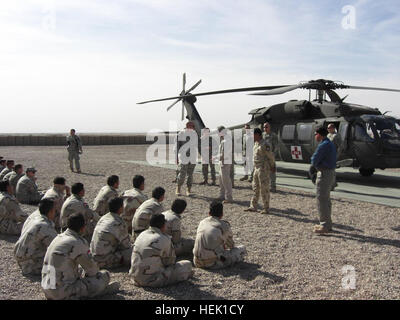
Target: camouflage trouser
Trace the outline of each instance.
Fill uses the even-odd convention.
[[[85,230],[82,236],[90,243],[94,232],[95,227],[97,223],[96,221],[88,221],[85,226]]]
[[[43,262],[44,256],[42,257],[33,259],[29,259],[21,260],[17,259],[17,262],[22,271],[23,276],[24,275],[41,275],[42,268],[43,266]]]
[[[189,279],[193,274],[192,267],[192,263],[187,260],[183,260],[167,267],[160,271],[155,274],[149,275],[143,275],[143,277],[134,277],[134,283],[136,286],[151,287],[161,287],[177,283]]]
[[[191,188],[193,181],[193,174],[196,164],[180,164],[179,167],[179,174],[177,179],[177,183],[180,188],[184,183],[187,174],[187,187],[190,188]]]
[[[188,239],[182,238],[181,241],[175,244],[174,245],[175,252],[176,256],[187,255],[192,253],[194,246],[194,240],[192,239]]]
[[[93,255],[94,260],[96,261],[100,269],[101,268],[115,268],[123,266],[130,266],[131,262],[132,248],[131,248],[115,252],[106,256],[98,256]]]
[[[323,169],[325,170],[318,171],[316,184],[317,190],[317,203],[318,207],[320,224],[325,227],[329,230],[332,229],[331,210],[331,204],[330,193],[333,185],[335,181],[335,169]]]
[[[211,269],[213,270],[225,268],[234,265],[235,263],[243,261],[245,256],[247,252],[244,246],[238,246],[230,250],[226,250],[223,256],[220,257],[220,259],[216,259],[212,261],[208,261],[199,259],[195,256],[194,259],[194,263],[196,267],[201,268]]]
[[[208,164],[203,164],[202,167],[202,172],[204,181],[208,182],[208,172],[209,172],[208,168],[210,165],[211,176],[212,182],[214,182],[216,181],[216,177],[215,164],[212,164],[211,162]]]
[[[75,151],[68,151],[68,158],[70,165],[70,169],[73,170],[73,159],[75,163],[76,170],[80,170],[80,164],[79,160],[80,160],[79,152]]]
[[[20,235],[24,223],[22,222],[18,222],[7,219],[5,219],[0,222],[0,234],[15,235]]]
[[[232,192],[231,167],[233,166],[230,164],[223,164],[225,165],[220,165],[219,180],[220,190],[220,199],[224,199],[229,201],[233,201]]]
[[[71,284],[66,284],[60,288],[54,289],[43,289],[45,295],[47,299],[52,300],[72,299],[76,299],[88,297],[94,297],[101,294],[106,288],[109,283],[110,279],[110,275],[108,271],[102,270],[92,277],[86,277],[82,278]]]
[[[269,207],[270,195],[270,171],[265,167],[261,167],[259,168],[254,168],[254,174],[252,184],[253,192],[254,190],[254,195],[251,200],[251,207],[257,209],[257,204],[261,194],[261,197],[266,211]]]

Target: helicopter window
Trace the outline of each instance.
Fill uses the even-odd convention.
[[[374,140],[374,138],[373,133],[371,129],[370,130],[372,134],[372,138],[371,136],[367,129],[360,124],[356,124],[355,127],[355,140],[359,141],[368,142],[373,142]]]
[[[287,125],[283,127],[282,132],[282,140],[294,140],[295,126],[296,125]]]
[[[311,141],[312,135],[312,129],[313,129],[311,124],[300,124],[298,127],[298,137],[299,141],[303,142],[307,142]]]
[[[347,135],[348,127],[348,123],[342,123],[340,126],[339,133],[342,138],[342,139],[346,139]]]

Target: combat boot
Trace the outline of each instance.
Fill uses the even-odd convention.
[[[244,181],[248,180],[248,175],[246,175],[240,179],[240,181]]]
[[[188,187],[187,190],[186,195],[190,197],[192,195],[191,190],[191,188]]]
[[[267,209],[265,209],[260,212],[260,213],[264,215],[265,215],[269,214],[269,210]]]
[[[216,184],[216,181],[214,179],[211,184],[213,186],[217,185]]]
[[[201,185],[208,185],[208,181],[206,180],[204,180],[204,181],[199,184]]]
[[[181,196],[181,188],[182,187],[178,186],[176,188],[176,194],[177,196]]]

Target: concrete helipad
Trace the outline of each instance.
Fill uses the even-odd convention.
[[[374,203],[396,207],[400,207],[400,172],[377,170],[375,174],[371,177],[362,177],[356,169],[348,168],[341,168],[337,170],[337,178],[338,186],[332,194],[333,195],[341,198],[345,198]],[[277,162],[278,171],[277,176],[277,186],[281,187],[301,190],[315,193],[315,187],[307,176],[309,165],[303,164],[288,163],[282,162]],[[235,180],[243,176],[244,171],[242,166],[235,166]],[[153,164],[153,166],[161,167],[172,170],[176,170],[176,165],[170,164]],[[125,162],[143,165],[150,165],[147,161],[139,161],[125,160]],[[195,172],[201,173],[201,164],[196,166]]]

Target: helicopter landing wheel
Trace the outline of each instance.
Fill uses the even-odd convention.
[[[360,168],[359,170],[360,174],[364,177],[370,177],[374,174],[375,170],[376,169],[372,169]]]

